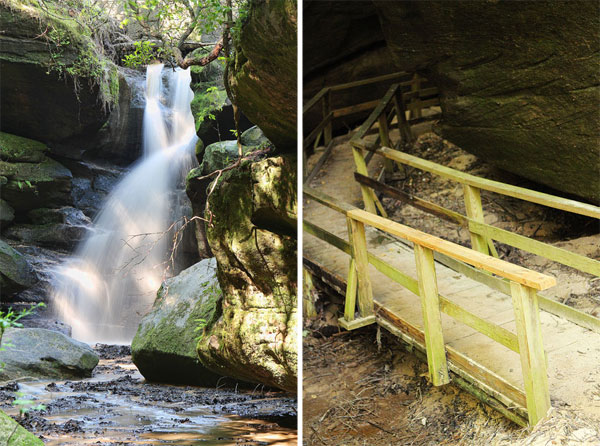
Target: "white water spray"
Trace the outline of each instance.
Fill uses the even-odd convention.
[[[111,192],[95,220],[93,233],[77,247],[75,257],[57,271],[53,304],[60,318],[73,327],[73,337],[86,342],[127,343],[134,337],[140,319],[151,307],[166,271],[170,237],[166,230],[180,217],[180,211],[172,206],[172,197],[183,169],[191,167],[196,141],[195,125],[190,106],[193,95],[190,85],[190,70],[163,70],[163,65],[150,65],[147,70],[146,95],[143,128],[143,157]],[[170,98],[165,100],[168,91]]]

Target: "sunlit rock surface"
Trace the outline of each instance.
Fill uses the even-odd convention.
[[[221,303],[222,295],[216,275],[216,260],[212,258],[203,260],[164,282],[159,291],[152,310],[143,318],[131,345],[133,362],[145,378],[152,381],[175,383],[183,383],[211,387],[215,385],[221,376],[209,371],[200,364],[195,348],[197,339],[203,335],[203,327],[213,322],[213,318],[218,318],[217,305]]]
[[[2,411],[0,411],[0,439],[6,442],[7,446],[43,446],[44,442],[26,430],[10,417]]]
[[[297,284],[296,279],[296,164],[294,159],[288,156],[267,158],[263,160],[244,164],[239,168],[224,173],[209,201],[209,208],[214,214],[212,227],[207,228],[208,240],[218,263],[218,276],[223,295],[218,318],[204,327],[204,335],[198,343],[198,353],[203,364],[217,373],[252,382],[257,382],[295,392],[297,372],[296,323]]]
[[[0,362],[4,363],[4,367],[0,371],[0,382],[22,378],[39,378],[68,379],[80,377],[89,377],[99,361],[98,356],[88,345],[77,341],[57,332],[39,328],[19,328],[17,329],[8,329],[3,335],[2,344],[11,346],[0,352]]]

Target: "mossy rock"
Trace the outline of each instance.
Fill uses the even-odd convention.
[[[190,384],[210,387],[215,385],[222,376],[214,373],[201,365],[196,353],[196,345],[198,337],[202,336],[202,326],[211,323],[217,315],[222,295],[216,275],[216,262],[213,258],[203,260],[185,270],[178,275],[165,281],[159,291],[152,310],[143,318],[132,342],[132,360],[145,378],[151,381]]]
[[[6,330],[3,339],[3,343],[11,343],[11,347],[0,352],[0,361],[5,365],[0,371],[0,381],[5,381],[28,378],[68,379],[86,377],[91,377],[92,372],[100,360],[95,352],[86,344],[72,339],[61,333],[41,328],[15,328]]]
[[[222,314],[214,324],[206,327],[204,337],[198,342],[198,353],[202,363],[215,372],[247,381],[261,383],[291,392],[296,392],[297,359],[296,342],[296,249],[297,241],[294,221],[296,217],[296,164],[292,156],[268,158],[244,164],[223,174],[209,200],[209,208],[213,215],[213,225],[206,230],[210,247],[217,259],[219,282],[223,291]]]
[[[44,442],[34,435],[26,430],[4,412],[0,410],[0,438],[5,442],[5,446],[44,446]]]
[[[2,75],[0,79],[0,95],[2,99],[2,129],[8,132],[59,145],[82,146],[91,141],[90,135],[94,134],[106,121],[110,107],[117,102],[119,91],[119,81],[116,66],[98,53],[91,31],[72,19],[65,8],[59,11],[59,2],[49,2],[43,9],[33,2],[10,0],[0,3],[0,29],[4,30],[0,38],[0,62],[2,66]]]
[[[72,199],[70,192],[72,175],[69,169],[53,159],[46,157],[41,163],[11,163],[4,161],[0,161],[0,175],[7,177],[8,181],[1,191],[1,197],[9,203],[16,211],[28,210],[45,206],[59,206],[71,203]]]
[[[26,138],[2,132],[0,132],[0,159],[5,161],[16,162],[24,162],[37,163],[41,162],[46,158],[44,154],[47,150],[46,144]]]
[[[0,223],[2,223],[6,224],[12,222],[14,219],[14,210],[5,200],[1,199],[0,200]]]
[[[223,141],[211,144],[205,149],[200,169],[203,175],[206,175],[217,170],[222,169],[234,163],[239,158],[237,141],[233,140],[228,141]],[[242,146],[242,153],[245,154],[255,149],[253,147]]]
[[[31,266],[24,256],[5,242],[0,239],[0,295],[5,296],[10,295],[22,290],[30,287],[36,284],[38,280],[36,275]]]
[[[243,145],[248,146],[253,146],[258,147],[262,146],[273,145],[265,135],[263,131],[257,126],[253,126],[247,130],[242,133],[241,137],[241,141]]]
[[[201,138],[198,138],[198,140],[195,147],[195,155],[198,162],[198,163],[202,163],[203,155],[204,157],[205,147],[204,143]]]

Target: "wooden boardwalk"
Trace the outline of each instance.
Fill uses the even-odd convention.
[[[527,409],[520,355],[497,341],[442,313],[443,338],[452,381],[476,395],[518,423],[525,424],[527,419]],[[583,413],[595,416],[600,416],[600,334],[577,325],[563,318],[541,311],[540,317],[543,343],[547,359],[547,372],[552,406],[565,404],[575,407]],[[402,339],[422,354],[425,350],[422,309],[419,297],[396,283],[369,264],[368,273],[372,287],[376,323]],[[474,314],[511,332],[516,333],[515,314],[510,296],[502,293],[436,262],[435,266],[439,294]],[[330,157],[319,175],[309,186],[338,200],[362,209],[361,186],[354,181],[355,166],[348,138],[342,137],[334,141]],[[417,280],[415,256],[411,245],[366,225],[367,251]],[[350,255],[305,232],[303,251],[306,259],[331,273],[336,282],[345,281],[348,274]],[[347,222],[345,216],[313,200],[304,198],[304,219],[347,241]],[[369,168],[374,170],[383,163],[372,162]]]

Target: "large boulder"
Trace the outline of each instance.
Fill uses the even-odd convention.
[[[83,28],[68,17],[63,19],[55,7],[50,14],[35,5],[24,2],[10,1],[0,5],[0,62],[2,66],[2,75],[0,79],[0,95],[2,99],[2,130],[58,145],[65,144],[77,146],[89,143],[89,136],[98,130],[106,121],[108,109],[118,95],[119,82],[116,66],[99,55],[91,36],[91,30]]]
[[[600,169],[598,151],[600,144],[600,121],[597,116],[600,99],[600,20],[597,1],[528,1],[516,3],[511,1],[469,2],[432,1],[420,2],[393,2],[374,0],[383,33],[394,61],[399,70],[418,70],[436,83],[441,93],[442,121],[440,129],[443,136],[461,147],[504,169],[550,187],[600,203]]]
[[[212,258],[203,260],[185,270],[178,275],[165,281],[158,292],[157,298],[152,309],[142,320],[131,346],[133,362],[145,378],[151,381],[192,384],[209,387],[214,386],[221,377],[202,366],[196,352],[197,339],[202,335],[202,327],[216,318],[218,305],[223,298],[216,275],[216,260]]]
[[[235,42],[235,56],[227,67],[227,82],[229,91],[240,108],[252,122],[262,128],[266,135],[275,145],[280,150],[295,152],[296,148],[297,102],[296,86],[297,82],[297,1],[261,0],[250,2],[248,14],[241,27],[239,38]]]
[[[31,266],[27,261],[24,256],[5,242],[0,239],[0,297],[6,299],[9,295],[35,285],[38,280],[36,275]]]
[[[5,364],[0,371],[0,381],[5,381],[26,378],[70,379],[91,376],[93,370],[99,361],[98,356],[88,345],[70,338],[61,333],[40,328],[20,328],[16,329],[8,329],[1,340],[6,350],[0,352],[0,362]]]
[[[0,176],[5,178],[5,183],[0,190],[0,196],[10,207],[17,211],[25,211],[39,207],[58,206],[71,203],[71,186],[72,172],[60,163],[46,156],[47,149],[44,143],[6,133],[0,132]]]
[[[198,343],[198,353],[202,364],[217,373],[246,381],[262,383],[292,392],[296,392],[297,363],[296,335],[297,331],[296,298],[297,289],[296,276],[296,164],[294,158],[285,156],[244,163],[238,168],[224,173],[209,200],[209,208],[213,215],[212,226],[207,228],[208,241],[217,260],[219,282],[224,293],[217,319],[204,327],[204,335]]]
[[[4,446],[43,446],[44,442],[26,430],[10,417],[2,411],[0,411],[0,438],[5,442]]]

